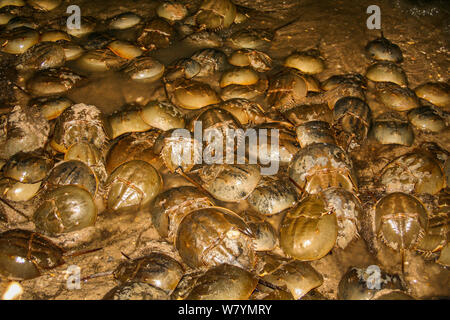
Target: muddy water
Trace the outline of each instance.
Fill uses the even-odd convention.
[[[143,105],[154,99],[165,100],[165,94],[162,81],[158,81],[153,83],[137,83],[131,80],[119,72],[107,72],[100,74],[91,74],[73,64],[72,66],[73,70],[87,77],[86,83],[77,87],[70,91],[67,95],[73,102],[91,104],[97,106],[103,113],[108,114],[120,109],[124,104],[135,103]],[[177,42],[169,48],[156,50],[149,55],[165,65],[169,65],[179,59],[191,56],[196,51],[200,49],[201,47],[182,42]]]
[[[383,32],[386,37],[401,47],[404,57],[402,65],[407,75],[410,89],[426,81],[449,81],[450,57],[449,53],[450,35],[450,22],[449,7],[442,4],[446,1],[431,1],[431,5],[418,1],[338,1],[288,0],[284,1],[252,0],[234,0],[250,18],[247,22],[222,31],[224,35],[245,27],[264,28],[274,31],[273,43],[267,52],[272,58],[280,60],[296,50],[318,49],[326,62],[326,68],[317,78],[322,81],[332,75],[353,72],[364,73],[369,63],[363,50],[367,42],[379,36],[379,31],[366,29],[366,8],[374,3],[380,6]],[[95,253],[70,259],[67,265],[57,268],[37,279],[24,282],[23,299],[100,299],[117,283],[110,277],[96,278],[83,283],[80,289],[68,290],[66,286],[68,264],[81,267],[81,277],[112,270],[124,259],[121,252],[132,258],[138,257],[154,250],[162,251],[179,260],[178,254],[171,245],[161,240],[152,225],[148,211],[119,215],[103,211],[94,227],[53,239],[66,248],[79,248],[86,244],[93,244],[104,249]],[[113,71],[100,75],[85,74],[86,80],[66,94],[72,101],[96,105],[106,114],[112,113],[127,103],[144,104],[152,99],[164,99],[163,83],[137,84]],[[372,264],[382,265],[388,272],[401,273],[399,254],[390,250],[370,251],[364,239],[360,238],[344,250],[336,249],[322,259],[312,262],[312,266],[324,276],[324,284],[317,290],[329,299],[336,299],[338,283],[349,267],[365,267]],[[411,252],[407,252],[406,259],[405,279],[413,296],[419,298],[450,296],[450,271]],[[106,1],[76,0],[69,3],[79,5],[83,15],[104,19],[125,11],[131,11],[146,17],[152,17],[158,2],[145,0],[125,1],[118,0]],[[362,177],[368,170],[372,174],[381,160],[377,157],[384,147],[373,144],[352,156]],[[199,48],[182,42],[177,42],[170,48],[156,51],[149,54],[167,65],[180,58],[189,56]],[[450,136],[447,130],[438,134],[426,135],[416,132],[417,139],[412,147],[389,151],[389,158],[412,150],[424,141],[434,141],[444,149],[450,150]],[[38,23],[44,23],[65,14],[66,2],[61,7],[48,13],[30,13]],[[20,93],[14,92],[10,82],[0,81],[0,99],[5,104],[12,102]],[[188,184],[183,178],[164,172],[165,188]],[[6,207],[8,215],[18,222],[19,227],[33,229],[32,225]],[[3,57],[0,72],[0,80],[10,79],[7,69],[8,61]],[[30,216],[38,199],[19,208]],[[246,202],[235,204],[221,204],[239,211],[246,209]],[[184,1],[193,13],[201,1]],[[375,112],[380,108],[376,101],[369,100],[369,104]],[[278,216],[271,219],[276,226],[282,217]],[[1,293],[7,282],[0,282]],[[369,215],[370,204],[365,208]]]

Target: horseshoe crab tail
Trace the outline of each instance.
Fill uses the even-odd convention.
[[[195,186],[196,187],[198,188],[203,192],[212,198],[214,198],[212,194],[203,187],[203,186],[193,179],[186,174],[181,167],[178,167],[175,171],[176,173],[180,175]]]
[[[300,17],[296,17],[293,19],[288,21],[288,22],[281,25],[275,28],[273,31],[274,34],[281,29],[282,29],[294,23],[295,22],[299,21]]]
[[[108,272],[103,272],[90,275],[81,279],[80,281],[85,282],[91,279],[102,277],[113,275],[113,271],[106,271]]]
[[[12,205],[6,200],[2,198],[0,198],[0,201],[11,209],[13,210],[28,221],[31,221],[30,217],[28,216],[22,211],[16,208]],[[6,213],[5,216],[6,218]]]
[[[256,277],[258,278],[258,282],[262,285],[275,290],[280,290],[286,292],[288,292],[285,288],[275,285],[265,280],[260,277]]]
[[[89,249],[74,251],[70,251],[65,253],[64,256],[67,257],[75,257],[86,254],[98,251],[104,248],[102,248],[102,247],[100,248]]]
[[[404,279],[405,276],[405,249],[402,248],[401,251],[401,261],[402,275]]]
[[[305,189],[300,186],[297,182],[290,177],[289,178],[289,179],[295,186],[300,192],[301,196],[302,195],[306,193]]]
[[[132,260],[130,257],[121,251],[122,256],[123,256],[128,260]]]

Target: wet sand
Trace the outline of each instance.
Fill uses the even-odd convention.
[[[367,42],[379,36],[379,30],[368,30],[366,26],[366,8],[374,3],[381,7],[381,17],[383,34],[402,49],[405,61],[401,64],[407,75],[410,89],[426,81],[449,81],[450,57],[449,53],[450,35],[450,23],[449,6],[432,7],[415,5],[408,1],[302,1],[288,0],[274,4],[266,0],[237,0],[240,9],[249,15],[249,20],[233,29],[249,27],[277,29],[268,55],[280,60],[296,50],[319,49],[326,62],[326,70],[317,76],[321,82],[332,75],[353,72],[364,73],[370,62],[362,51]],[[103,247],[101,251],[69,259],[66,265],[57,268],[36,279],[23,282],[24,290],[23,299],[100,299],[117,283],[110,277],[95,278],[81,284],[81,289],[68,290],[66,286],[66,271],[69,264],[81,267],[81,277],[112,270],[124,259],[122,252],[133,259],[153,250],[162,251],[180,260],[176,251],[167,243],[161,240],[152,225],[149,212],[121,215],[103,212],[94,227],[87,228],[80,232],[67,234],[53,239],[66,248]],[[336,299],[338,282],[349,267],[361,267],[381,263],[389,272],[400,273],[398,253],[389,250],[376,254],[370,251],[361,237],[344,250],[336,249],[322,259],[312,262],[312,266],[324,276],[324,284],[317,290],[329,299]],[[111,113],[125,103],[134,101],[140,97],[142,104],[161,93],[161,86],[155,85],[138,87],[112,74],[107,77],[93,80],[68,94],[74,101],[97,105],[106,113]],[[406,276],[410,293],[416,298],[427,298],[439,296],[450,296],[450,271],[411,252],[406,257],[411,260]],[[105,19],[124,11],[132,11],[146,17],[152,17],[158,2],[140,0],[130,1],[97,1],[77,0],[69,3],[80,5],[83,14]],[[413,146],[393,153],[391,157],[412,150],[425,140],[437,142],[443,149],[450,150],[448,130],[438,135],[419,137]],[[175,53],[154,52],[155,56],[167,63],[193,52],[191,48],[181,45]],[[376,162],[380,146],[374,146],[371,150],[352,155],[355,161]],[[64,5],[48,14],[34,13],[36,21],[50,20],[65,14]],[[1,80],[1,100],[8,103],[15,98],[10,95],[11,85]],[[14,216],[20,227],[32,228],[31,224],[7,209],[9,215]],[[8,78],[7,62],[2,60],[3,69],[0,73],[0,80]],[[181,1],[186,3],[193,12],[200,1]],[[33,203],[21,208],[29,214],[33,211]],[[0,282],[1,293],[7,282]],[[359,168],[362,173],[367,168],[363,166]]]

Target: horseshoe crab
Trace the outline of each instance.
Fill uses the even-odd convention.
[[[217,49],[208,48],[206,49],[202,49],[194,53],[190,58],[194,62],[198,63],[199,67],[200,67],[198,73],[194,76],[199,77],[206,77],[216,74],[214,73],[225,71],[229,66],[227,62],[227,56],[221,51]]]
[[[302,99],[306,97],[307,91],[307,84],[303,77],[299,73],[289,70],[284,70],[277,74],[269,83],[269,87],[267,93],[267,101],[272,108],[283,112],[293,107],[296,103],[300,103]]]
[[[156,229],[161,237],[166,238],[172,243],[176,240],[175,239],[179,225],[183,218],[191,212],[201,208],[214,206],[214,201],[195,187],[187,186],[183,186],[181,187],[173,188],[161,193],[156,197],[150,210],[153,225]]]
[[[233,52],[228,59],[228,62],[232,65],[240,67],[250,67],[259,72],[264,72],[269,71],[272,67],[272,59],[268,55],[261,51],[249,49],[240,49]]]
[[[154,18],[147,22],[144,26],[143,30],[141,34],[137,39],[137,44],[142,47],[148,50],[153,50],[161,48],[165,48],[169,47],[175,35],[175,29],[164,19],[158,18]]]
[[[40,98],[36,99],[33,103],[41,112],[44,117],[49,121],[58,118],[61,113],[66,109],[73,105],[73,102],[67,98],[61,97],[55,98],[51,97],[49,98]]]
[[[384,113],[382,114],[374,120],[373,125],[371,131],[372,136],[381,144],[396,144],[408,146],[412,145],[414,141],[414,134],[411,126],[407,120],[404,120],[399,114],[388,112],[390,113]]]
[[[156,14],[160,17],[165,19],[171,22],[182,20],[187,16],[188,12],[186,7],[184,4],[175,2],[171,2],[167,1],[162,3],[158,6],[156,10]]]
[[[381,102],[389,108],[395,111],[407,111],[419,107],[419,102],[416,96],[413,91],[407,88],[404,88],[392,82],[380,82],[376,84],[377,95]]]
[[[36,96],[50,96],[63,94],[73,87],[74,85],[82,79],[82,77],[76,74],[65,68],[60,68],[58,69],[48,69],[36,72],[26,83],[26,89],[32,94]]]
[[[82,54],[74,63],[81,69],[86,72],[95,73],[105,72],[111,70],[117,70],[123,67],[127,60],[113,53],[110,49],[106,48],[107,49],[98,49],[90,50]]]
[[[1,51],[6,53],[15,54],[21,54],[25,52],[39,41],[39,33],[32,29],[25,27],[20,27],[9,32],[2,36],[1,44],[2,48]]]
[[[264,216],[250,211],[243,211],[240,215],[247,224],[252,232],[254,236],[253,242],[255,251],[269,251],[274,250],[277,246],[279,241],[278,238],[278,233],[272,225],[271,223],[265,220]]]
[[[218,30],[229,27],[233,23],[236,16],[236,8],[232,1],[228,0],[204,0],[195,16],[195,21],[198,26],[209,29]]]
[[[266,78],[262,75],[260,75],[260,79],[255,83],[251,85],[231,84],[223,88],[222,88],[220,96],[223,100],[227,100],[239,98],[244,99],[251,99],[256,100],[262,97],[266,91],[268,87],[268,82]]]
[[[179,226],[175,242],[176,247],[184,262],[193,268],[208,266],[217,266],[224,263],[251,270],[254,266],[256,262],[256,257],[253,246],[253,235],[247,224],[236,214],[228,209],[217,207],[204,208],[193,211],[182,219]]]
[[[310,193],[316,193],[329,187],[340,187],[350,191],[356,190],[357,186],[356,177],[354,173],[351,161],[343,150],[339,147],[333,144],[317,143],[301,149],[295,156],[291,162],[288,169],[289,178],[293,181],[300,190]]]
[[[444,206],[443,210],[432,211],[432,214],[430,214],[428,222],[428,229],[424,237],[419,240],[416,250],[420,253],[426,258],[435,257],[442,254],[442,250],[446,247],[448,243],[449,222],[448,207]],[[446,254],[444,250],[443,260]]]
[[[338,133],[337,139],[342,147],[346,149],[351,149],[362,144],[367,137],[371,123],[371,111],[368,105],[361,99],[354,97],[345,97],[338,100],[334,105],[333,114],[334,122],[333,126]]]
[[[0,8],[9,7],[7,6],[14,7],[24,7],[26,4],[27,3],[23,0],[5,0],[0,3]]]
[[[97,178],[101,183],[105,182],[107,175],[105,167],[105,162],[103,157],[99,150],[94,146],[88,143],[80,142],[72,145],[67,151],[64,156],[64,160],[67,161],[73,160],[80,161],[84,163],[92,169],[95,174]]]
[[[192,80],[180,79],[173,82],[167,82],[165,85],[170,98],[173,103],[178,106],[187,109],[191,110],[200,109],[208,105],[213,104],[219,103],[220,99],[217,95],[215,91],[207,84]]]
[[[203,154],[212,157],[208,162],[215,162],[211,159],[215,159],[220,156],[224,158],[231,153],[234,153],[242,142],[243,135],[239,121],[229,112],[219,107],[209,107],[211,108],[206,108],[196,116],[192,118],[188,127],[191,132],[195,132],[197,126],[201,124],[202,135],[205,142],[204,147]],[[227,143],[231,141],[235,142],[231,146]]]
[[[242,29],[237,31],[227,38],[226,43],[227,46],[235,50],[242,49],[246,49],[259,50],[264,51],[270,47],[273,36],[270,32],[266,30],[256,29]]]
[[[305,105],[301,104],[303,105],[298,105],[284,112],[283,114],[286,118],[289,121],[296,126],[299,126],[308,122],[313,121],[323,121],[329,123],[333,123],[333,113],[329,107],[325,104],[311,104]]]
[[[141,115],[142,119],[148,124],[154,128],[156,128],[165,131],[176,128],[184,128],[185,124],[184,118],[179,110],[172,104],[165,102],[151,101],[142,108]]]
[[[269,175],[273,174],[271,170],[280,166],[287,166],[292,160],[294,156],[299,150],[295,134],[283,121],[275,121],[271,123],[264,123],[253,127],[253,129],[257,131],[259,136],[258,142],[254,144],[247,144],[247,152],[250,160],[257,159],[261,166],[261,173],[264,175]],[[267,138],[261,138],[261,136],[267,136]]]
[[[158,171],[150,164],[141,160],[131,160],[119,166],[111,173],[106,182],[107,198],[106,196],[107,208],[113,211],[117,211],[138,210],[147,206],[158,194],[162,190],[163,181]]]
[[[155,142],[153,149],[153,154],[159,155],[170,172],[178,172],[179,169],[183,173],[188,172],[193,168],[196,163],[201,163],[201,142],[195,140],[192,134],[188,136],[175,134],[176,129],[172,129],[161,134]]]
[[[40,37],[40,42],[46,42],[44,41],[51,42],[58,42],[60,43],[64,41],[68,41],[67,42],[71,40],[71,38],[66,32],[59,30],[55,30],[51,29],[43,32]]]
[[[44,201],[35,212],[33,216],[33,220],[38,230],[46,234],[53,236],[82,229],[94,225],[97,217],[97,209],[90,193],[83,188],[73,185],[67,185],[58,187],[48,192],[44,196]]]
[[[188,300],[244,300],[248,299],[258,283],[258,279],[250,272],[236,266],[228,264],[222,264],[211,268],[202,275],[196,279],[195,283],[185,299]]]
[[[165,291],[154,286],[143,282],[126,282],[115,287],[108,292],[101,300],[170,300],[170,297]]]
[[[257,165],[247,165],[216,164],[202,166],[198,174],[202,182],[202,186],[217,200],[228,202],[238,202],[248,197],[251,192],[255,189],[261,177],[260,171]]]
[[[263,179],[248,197],[247,201],[252,209],[261,214],[266,215],[271,215],[279,213],[295,205],[298,199],[298,195],[294,185],[287,178],[274,178],[268,177]]]
[[[392,82],[398,85],[403,87],[407,86],[407,79],[406,75],[402,69],[402,68],[395,64],[391,62],[387,61],[380,61],[382,62],[377,62],[373,64],[367,69],[366,73],[366,77],[370,80],[376,82]]]
[[[270,284],[290,293],[293,299],[297,300],[303,298],[307,293],[323,284],[323,277],[312,267],[307,262],[297,261],[280,257],[280,256],[268,253],[265,253],[259,256],[261,261],[257,272],[266,283]],[[262,287],[260,284],[258,288]]]
[[[236,98],[224,101],[217,105],[212,105],[218,107],[229,112],[238,120],[241,125],[245,125],[249,124],[252,125],[257,124],[261,124],[265,122],[271,122],[271,119],[264,114],[264,110],[258,103],[251,101],[247,99]]]
[[[422,152],[416,152],[403,155],[395,159],[386,165],[380,174],[380,182],[389,193],[397,191],[408,193],[420,193],[437,194],[445,185],[445,179],[443,171],[438,162],[433,157]]]
[[[0,274],[8,279],[25,280],[36,278],[42,275],[42,271],[52,269],[65,263],[63,258],[64,250],[51,241],[40,234],[25,230],[13,229],[0,234]]]
[[[183,115],[172,103],[153,101],[151,101],[144,106],[127,105],[121,110],[109,116],[108,119],[112,134],[110,135],[113,139],[125,133],[138,132],[144,132],[153,129],[159,129],[165,131],[178,128],[185,128],[185,121]]]
[[[223,88],[233,84],[238,85],[253,85],[259,81],[259,77],[257,73],[249,68],[243,67],[241,68],[237,68],[224,72],[220,81],[220,87]]]
[[[398,276],[390,275],[375,265],[371,265],[366,268],[358,268],[354,267],[349,269],[344,275],[339,283],[338,297],[342,300],[369,300],[374,299],[378,292],[382,292],[386,293],[386,290],[395,290],[404,289],[400,279]]]
[[[6,163],[3,168],[3,175],[7,178],[13,179],[22,183],[36,183],[44,180],[52,165],[52,160],[31,153],[17,153],[9,159]]]
[[[336,140],[334,136],[334,132],[332,131],[331,127],[328,122],[322,121],[310,121],[300,125],[296,127],[297,139],[300,144],[302,148],[315,143],[319,143],[336,144]]]
[[[115,30],[122,30],[131,28],[139,24],[142,20],[142,18],[138,15],[132,12],[123,12],[109,19],[107,25],[108,23],[108,28]]]
[[[124,105],[122,109],[108,116],[108,119],[107,119],[111,133],[110,136],[113,140],[114,139],[126,133],[141,132],[149,131],[152,127],[143,120],[141,114],[141,110],[140,106],[134,105]]]
[[[284,66],[287,67],[296,69],[305,74],[317,74],[322,72],[325,68],[324,60],[318,56],[318,54],[314,51],[309,52],[295,52],[290,55],[286,58],[284,62]]]
[[[412,109],[408,114],[408,118],[411,124],[418,129],[427,132],[439,132],[445,129],[446,125],[445,121],[436,110],[431,107],[424,106],[418,108]]]
[[[68,160],[70,161],[65,161],[55,166],[51,171],[47,178],[46,183],[47,187],[52,189],[56,187],[67,185],[75,185],[82,188],[87,190],[94,198],[96,194],[98,189],[98,182],[97,177],[92,169],[88,165],[83,162],[76,160]]]
[[[223,44],[223,38],[219,35],[213,31],[203,30],[204,31],[195,32],[188,35],[183,41],[184,43],[200,48],[220,48]]]
[[[399,63],[403,61],[403,57],[401,49],[398,46],[387,39],[382,34],[381,37],[371,41],[366,45],[365,50],[368,56],[372,59],[377,60],[388,61],[392,62]]]
[[[289,210],[283,218],[280,229],[280,246],[287,255],[301,261],[310,261],[319,259],[325,256],[335,246],[338,233],[338,227],[336,213],[328,209],[324,198],[319,194],[315,194],[306,197],[295,207]]]
[[[159,80],[163,75],[165,70],[165,66],[157,60],[150,57],[145,56],[141,56],[131,60],[128,64],[124,67],[123,72],[129,76],[132,80],[136,81],[150,83]]]
[[[361,228],[361,221],[364,217],[363,212],[363,208],[360,201],[353,193],[341,188],[328,188],[320,193],[323,198],[329,211],[334,212],[337,219],[338,233],[336,241],[336,246],[340,248],[345,249],[351,242],[359,237],[359,232]]]
[[[128,60],[139,57],[143,54],[143,50],[136,46],[131,43],[125,41],[119,40],[114,40],[107,45],[108,50],[109,49],[115,54],[120,57]]]
[[[420,240],[425,234],[428,228],[428,215],[426,209],[418,199],[411,195],[400,192],[394,192],[385,196],[378,201],[375,206],[375,232],[378,238],[388,247],[396,251],[400,251],[402,255],[402,270],[404,270],[404,250],[414,249]]]
[[[142,160],[151,164],[155,167],[158,167],[158,155],[153,152],[154,143],[161,133],[159,130],[152,130],[142,133],[135,133],[125,136],[114,143],[110,148],[106,157],[106,170],[109,175],[112,171],[122,164],[131,160]]]
[[[42,183],[41,181],[34,183],[22,183],[12,179],[1,177],[0,180],[0,198],[5,199],[12,201],[20,202],[21,201],[28,201],[34,197],[39,191],[41,187]]]
[[[450,89],[448,84],[440,82],[429,82],[418,86],[415,90],[416,95],[420,98],[426,100],[439,107],[446,107],[450,105]]]
[[[169,294],[171,294],[178,284],[184,273],[183,268],[179,262],[165,254],[157,252],[154,252],[139,258],[127,260],[120,264],[113,272],[114,278],[122,284],[123,283],[135,282],[146,283],[162,290]]]
[[[108,140],[107,136],[107,132],[108,127],[105,126],[105,121],[101,112],[96,106],[79,103],[81,104],[76,104],[64,110],[57,120],[55,126],[53,138],[50,143],[53,149],[64,154],[74,143],[82,142],[86,142],[91,144],[100,150],[103,150]]]
[[[447,243],[444,248],[442,248],[439,258],[437,261],[439,263],[445,266],[450,266],[450,245]]]
[[[334,75],[330,77],[321,83],[321,89],[325,91],[333,90],[334,89],[339,86],[344,85],[353,85],[359,87],[366,88],[367,86],[367,79],[363,76],[361,74],[355,73],[347,73],[349,74],[344,74]]]
[[[51,42],[47,42],[43,41],[31,47],[19,57],[19,60],[16,66],[16,69],[21,71],[34,70],[41,70],[51,68],[61,67],[65,62],[65,56],[63,48],[59,44]]]
[[[72,61],[76,60],[82,56],[85,51],[84,48],[77,44],[73,42],[69,41],[59,41],[59,43],[62,47],[63,48],[66,61]]]
[[[61,19],[60,23],[62,24],[62,29],[70,35],[77,38],[81,38],[88,35],[93,32],[96,29],[98,22],[94,17],[82,15],[80,21],[80,27],[78,28],[68,28],[67,25],[67,19],[65,18]]]

